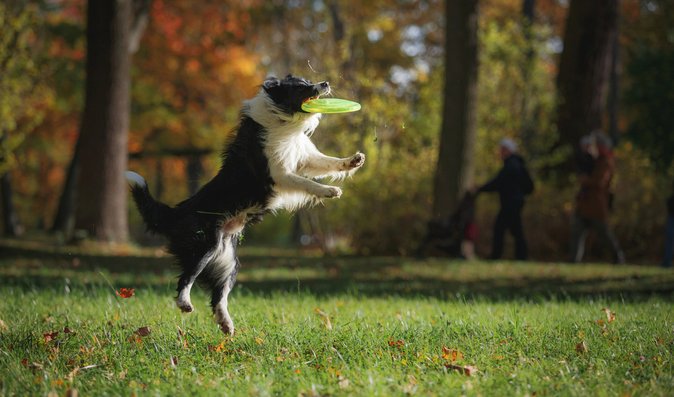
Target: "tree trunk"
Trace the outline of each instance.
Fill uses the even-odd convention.
[[[606,101],[606,85],[611,57],[612,38],[617,28],[618,0],[571,0],[569,8],[564,37],[564,48],[559,61],[559,70],[557,78],[558,100],[557,126],[559,134],[558,147],[576,147],[580,138],[596,129],[601,129]],[[569,153],[566,169],[572,170],[573,156]]]
[[[79,154],[80,140],[78,139],[71,161],[68,168],[64,185],[59,201],[57,212],[50,232],[54,233],[61,232],[67,240],[71,236],[74,228],[75,216],[77,181],[79,177]]]
[[[80,173],[78,181],[78,205],[76,215],[76,228],[88,231],[90,236],[100,241],[117,242],[127,241],[128,235],[127,208],[127,186],[124,176],[127,165],[127,136],[130,107],[130,66],[129,43],[132,0],[89,0],[87,14],[87,56],[86,69],[87,75],[85,105],[80,135]]]
[[[608,134],[616,145],[620,138],[618,122],[620,82],[620,76],[619,72],[620,62],[620,50],[618,24],[616,24],[616,28],[613,33],[611,40],[611,56],[609,76],[609,84],[607,108],[608,116]]]
[[[79,164],[80,158],[79,154],[80,140],[79,137],[67,173],[62,193],[60,197],[57,212],[50,232],[61,232],[68,238],[73,232],[75,221],[75,212],[77,200],[77,185],[79,177]],[[129,38],[128,51],[132,54],[138,50],[143,33],[147,24],[151,0],[133,0],[133,21]]]
[[[22,230],[18,218],[13,202],[13,195],[11,187],[11,178],[9,170],[0,176],[0,201],[2,204],[3,230],[5,236],[16,237],[20,235]]]
[[[440,145],[434,184],[434,192],[433,215],[439,219],[451,214],[455,208],[459,198],[472,183],[474,166],[473,155],[476,131],[476,103],[478,62],[477,55],[477,34],[478,0],[446,0],[445,5],[446,10],[445,45],[445,80],[442,128],[440,132]]]
[[[521,103],[521,112],[520,139],[525,150],[530,151],[532,146],[531,142],[535,131],[535,122],[533,113],[530,109],[530,99],[533,95],[532,84],[530,81],[534,65],[534,59],[535,53],[533,39],[533,28],[535,13],[535,0],[523,0],[522,5],[522,27],[524,35],[526,50],[521,66],[521,71],[524,84]]]

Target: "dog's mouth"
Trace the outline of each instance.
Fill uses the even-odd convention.
[[[305,102],[318,99],[322,96],[324,95],[328,95],[331,93],[331,89],[329,83],[325,82],[324,82],[314,85],[314,93],[315,95],[309,97],[304,100],[303,102]]]

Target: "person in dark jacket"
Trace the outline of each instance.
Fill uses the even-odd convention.
[[[667,206],[668,214],[666,226],[665,245],[665,252],[662,264],[663,267],[670,268],[672,267],[672,262],[674,255],[674,182],[672,186],[673,191],[672,195],[668,198],[667,202]]]
[[[493,241],[490,259],[498,259],[502,257],[504,239],[506,230],[510,231],[515,241],[515,257],[519,260],[526,260],[529,256],[521,219],[521,215],[526,195],[531,193],[533,189],[533,183],[526,168],[525,161],[517,152],[517,145],[513,140],[505,138],[500,141],[500,156],[503,161],[503,166],[494,178],[477,189],[477,192],[498,192],[500,201],[500,210],[495,220],[493,231]]]

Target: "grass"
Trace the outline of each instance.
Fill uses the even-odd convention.
[[[82,395],[379,395],[670,395],[674,385],[674,312],[673,307],[674,273],[662,269],[630,266],[464,262],[386,258],[304,258],[296,256],[264,256],[262,251],[245,256],[239,283],[231,296],[230,309],[237,328],[234,338],[225,338],[215,326],[208,309],[206,293],[194,290],[195,313],[182,315],[174,306],[174,274],[166,258],[150,255],[131,257],[99,257],[83,254],[52,253],[46,258],[9,250],[0,261],[0,345],[0,395],[64,395],[71,389]],[[124,300],[114,293],[119,287],[135,287],[134,297]],[[605,308],[616,315],[611,322]]]

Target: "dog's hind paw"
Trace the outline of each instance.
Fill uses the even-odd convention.
[[[189,302],[178,300],[177,299],[176,303],[178,307],[182,312],[189,313],[193,312],[194,309],[191,303]]]

